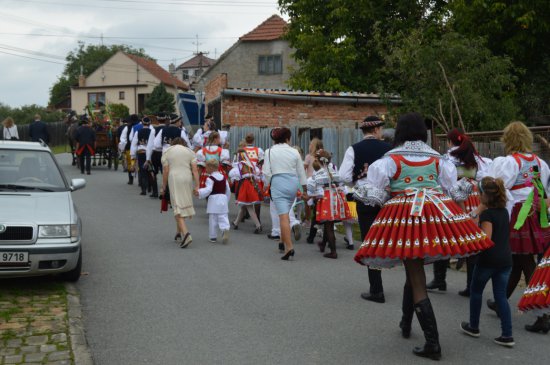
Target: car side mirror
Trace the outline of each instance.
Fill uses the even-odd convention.
[[[74,178],[76,179],[71,179],[71,191],[75,191],[84,188],[86,185],[86,180],[82,178]]]

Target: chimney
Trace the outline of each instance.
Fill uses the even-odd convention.
[[[80,69],[80,74],[78,78],[78,86],[81,87],[85,87],[86,82],[86,79],[83,73],[83,67],[81,64]]]
[[[168,67],[169,73],[173,75],[175,74],[176,69],[174,64],[172,63],[170,63]]]

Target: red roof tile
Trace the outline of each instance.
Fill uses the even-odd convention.
[[[215,60],[204,56],[204,54],[200,53],[194,57],[178,66],[177,69],[186,68],[198,68],[199,66],[206,67],[210,67],[213,63],[214,65]]]
[[[154,76],[167,86],[172,86],[176,85],[179,89],[187,90],[189,89],[188,85],[184,83],[180,80],[173,76],[167,71],[160,66],[154,61],[137,56],[130,54],[125,53],[126,57],[127,56]]]
[[[287,23],[284,19],[277,15],[273,15],[250,32],[240,37],[240,41],[268,41],[280,39],[283,35],[286,29]]]

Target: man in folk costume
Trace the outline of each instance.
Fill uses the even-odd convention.
[[[145,164],[147,160],[146,155],[147,145],[151,132],[150,125],[151,121],[149,117],[144,117],[142,120],[143,127],[138,130],[133,136],[131,143],[131,148],[130,150],[132,158],[136,160],[138,165],[138,178],[141,189],[140,195],[146,195],[146,191],[150,188],[149,183],[148,165]]]
[[[368,167],[392,148],[388,143],[382,141],[382,136],[384,121],[377,116],[367,116],[359,126],[362,131],[364,136],[362,140],[347,149],[339,172],[342,180],[347,183],[358,187],[366,183],[367,173]],[[362,239],[366,236],[381,207],[372,205],[367,205],[357,200],[356,206],[359,225]],[[381,303],[385,303],[382,281],[381,271],[369,267],[368,270],[370,289],[368,293],[362,293],[361,297],[366,300]]]
[[[133,129],[139,122],[139,119],[137,115],[134,114],[130,116],[129,125],[125,126],[121,133],[119,145],[119,149],[124,155],[126,161],[128,176],[128,184],[132,185],[134,180],[135,166],[135,160],[132,159],[130,153],[131,141],[130,137]]]
[[[74,138],[76,142],[76,153],[79,158],[81,173],[84,174],[84,170],[89,176],[91,173],[91,156],[95,154],[96,144],[96,133],[91,127],[87,116],[83,115],[81,118],[81,126],[75,131]]]
[[[163,150],[162,145],[158,146],[155,146],[155,139],[167,125],[168,118],[165,112],[160,112],[152,120],[151,130],[147,144],[146,155],[146,163],[147,167],[152,166],[151,186],[152,188],[151,198],[158,198],[158,188],[157,175],[162,172],[162,166],[161,159]]]
[[[181,128],[181,117],[173,115],[169,116],[169,123],[171,123],[161,130],[159,132],[155,137],[153,148],[156,149],[162,149],[163,153],[171,144],[172,140],[178,137],[182,138],[187,144],[187,147],[189,147],[189,141],[187,136],[187,132]]]

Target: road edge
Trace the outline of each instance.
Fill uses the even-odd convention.
[[[94,363],[86,338],[82,315],[82,309],[80,301],[80,294],[76,286],[71,283],[66,283],[68,307],[69,334],[75,365],[93,365]]]

